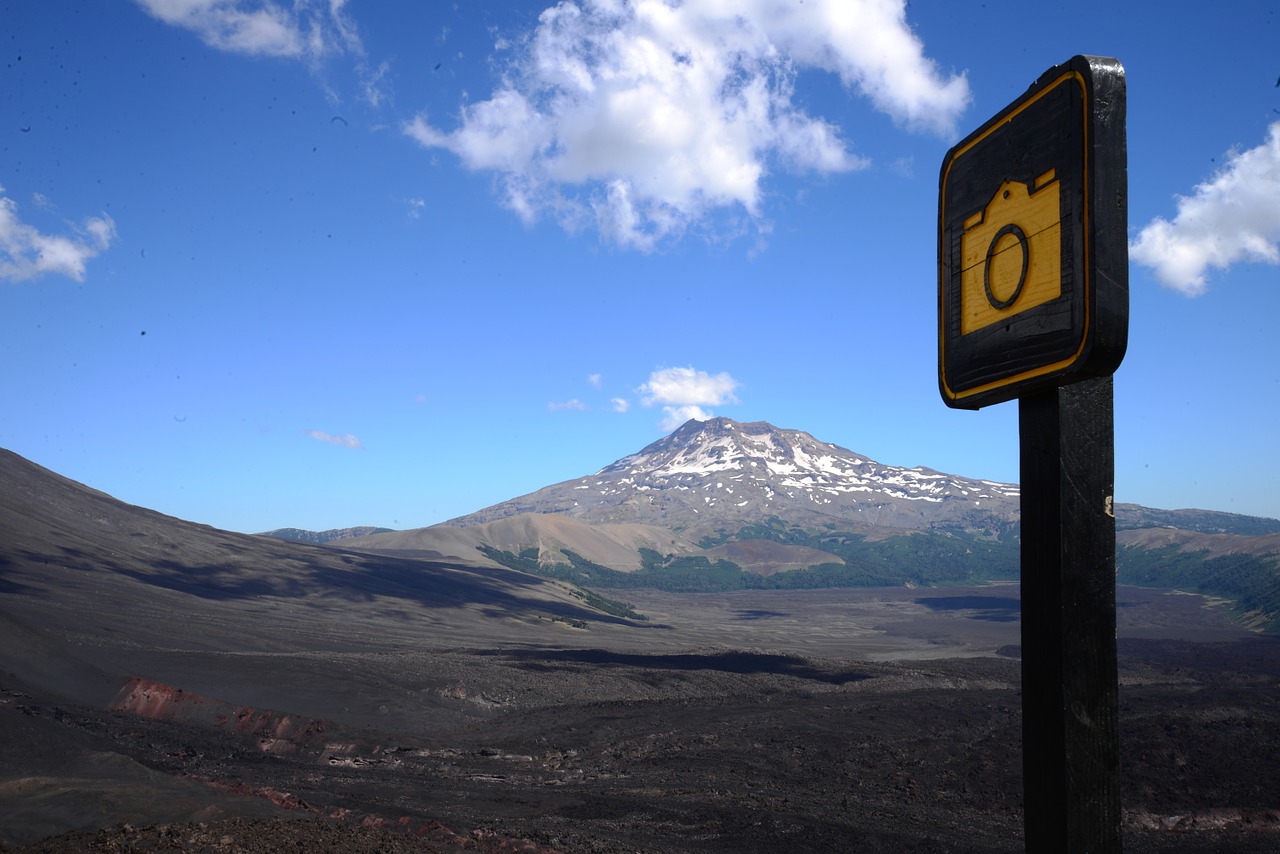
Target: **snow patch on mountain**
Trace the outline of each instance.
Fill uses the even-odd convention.
[[[847,495],[857,493],[880,494],[906,501],[942,502],[947,496],[993,498],[992,492],[1008,499],[1019,496],[1018,486],[953,477],[920,467],[908,468],[882,465],[845,449],[817,440],[802,431],[782,430],[763,423],[736,424],[728,419],[713,419],[708,422],[690,422],[666,438],[599,471],[594,478],[604,478],[625,471],[627,476],[612,480],[596,479],[593,484],[611,494],[623,487],[642,489],[683,487],[689,478],[733,472],[732,482],[749,479],[768,487],[764,495],[767,501],[780,491],[793,490],[807,494]],[[734,489],[718,479],[713,486],[732,494]]]
[[[883,464],[839,446],[823,442],[802,431],[777,428],[765,422],[739,423],[725,418],[688,422],[671,434],[589,475],[557,484],[445,524],[468,526],[519,513],[560,513],[591,522],[651,523],[679,531],[719,534],[776,518],[810,527],[815,525],[867,532],[921,530],[943,527],[998,533],[1016,520],[1019,500],[1018,486],[949,475],[922,467],[908,468]]]

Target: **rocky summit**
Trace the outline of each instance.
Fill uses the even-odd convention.
[[[660,526],[692,537],[731,534],[746,525],[772,518],[809,528],[836,527],[846,531],[881,535],[939,528],[996,533],[1017,524],[1019,501],[1018,486],[941,473],[924,467],[906,468],[886,465],[798,430],[782,429],[765,422],[740,423],[723,417],[702,421],[691,420],[667,436],[589,476],[562,482],[444,523],[455,526],[469,526],[525,513],[566,515],[590,523],[636,523]]]

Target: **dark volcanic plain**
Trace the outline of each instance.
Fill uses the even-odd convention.
[[[628,590],[624,597],[649,620],[626,620],[599,612],[563,585],[505,570],[369,555],[238,535],[168,519],[5,459],[7,493],[0,506],[0,842],[28,851],[267,851],[271,850],[660,852],[1021,851],[1021,787],[1017,585],[687,595]],[[1280,850],[1280,640],[1238,630],[1223,604],[1164,590],[1120,589],[1121,723],[1126,851],[1266,851]]]

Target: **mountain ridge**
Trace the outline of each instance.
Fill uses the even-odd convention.
[[[692,420],[634,454],[627,455],[588,476],[565,481],[442,523],[459,528],[521,513],[559,513],[589,522],[623,522],[659,525],[694,538],[721,535],[737,527],[771,517],[808,525],[836,524],[862,534],[955,525],[997,533],[1017,521],[1019,491],[1017,486],[947,474],[923,467],[907,468],[882,464],[855,452],[817,439],[803,431],[778,428],[766,422],[739,423],[725,417],[702,421]]]
[[[705,521],[707,515],[723,517],[721,528],[740,521],[754,522],[774,516],[822,524],[838,518],[840,524],[872,537],[887,531],[959,526],[1005,530],[1019,518],[1019,485],[944,473],[924,466],[906,467],[883,464],[799,430],[777,428],[767,422],[736,422],[724,417],[703,421],[691,420],[664,437],[585,476],[569,479],[441,523],[445,526],[466,527],[521,513],[561,514],[589,522],[648,522],[693,536],[704,535],[717,524]],[[1118,529],[1169,527],[1206,534],[1262,535],[1280,533],[1280,520],[1216,510],[1151,508],[1133,503],[1116,503]],[[791,514],[776,512],[783,498],[798,499],[811,505]],[[671,521],[670,517],[696,510],[701,519]],[[726,503],[744,508],[742,512],[723,512]],[[933,513],[921,512],[920,507],[937,508]]]
[[[258,536],[269,537],[297,542],[303,542],[317,544],[323,544],[351,538],[386,533],[392,533],[395,529],[373,526],[356,526],[344,528],[313,531],[296,528],[281,528],[259,533]]]
[[[719,418],[687,422],[669,435],[586,476],[564,481],[428,528],[349,540],[350,548],[377,551],[410,541],[416,553],[466,555],[470,549],[499,565],[603,588],[653,587],[686,591],[969,583],[1019,577],[1020,494],[1017,485],[957,476],[922,467],[889,466],[801,431]],[[1157,586],[1186,587],[1236,600],[1259,626],[1280,616],[1280,520],[1196,509],[1166,510],[1121,503],[1117,508],[1117,564],[1121,579]],[[629,531],[601,546],[603,531]]]
[[[625,572],[641,567],[640,548],[650,548],[668,554],[695,554],[701,551],[696,544],[675,532],[652,525],[620,523],[591,524],[569,516],[554,514],[521,513],[466,527],[443,525],[349,539],[338,544],[351,549],[367,549],[413,557],[468,559],[500,566],[480,553],[481,546],[515,554],[532,548],[537,549],[543,563],[564,563],[569,561],[567,551],[593,562]]]

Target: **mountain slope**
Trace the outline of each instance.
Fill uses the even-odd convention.
[[[678,585],[671,589],[706,589],[697,573],[720,565],[719,590],[757,582],[733,574],[741,570],[762,577],[826,566],[822,573],[775,579],[779,585],[819,586],[959,580],[990,576],[1007,577],[1016,558],[1018,487],[915,468],[890,467],[797,430],[783,430],[763,422],[743,424],[720,418],[688,422],[670,435],[583,478],[566,481],[430,528],[354,539],[351,547],[405,554],[464,555],[481,547],[489,558],[526,570],[537,568],[596,586]],[[928,536],[907,545],[888,542],[921,533]],[[633,579],[615,577],[640,570]]]
[[[1226,533],[1206,533],[1169,527],[1127,528],[1117,532],[1117,544],[1124,548],[1161,549],[1172,547],[1181,552],[1202,553],[1215,557],[1234,555],[1246,555],[1265,558],[1271,557],[1280,558],[1280,534],[1245,535]]]
[[[360,649],[375,634],[384,638],[428,626],[446,637],[490,639],[501,634],[533,643],[567,622],[623,626],[627,623],[588,604],[588,596],[565,584],[498,567],[480,560],[414,560],[223,531],[127,504],[35,465],[10,451],[0,452],[0,608],[0,668],[54,693],[98,705],[138,666],[136,649],[171,650],[176,657],[198,651],[220,654],[259,652],[273,655],[334,648]]]
[[[675,591],[947,583],[1018,577],[1019,487],[928,470],[888,466],[800,431],[720,418],[686,423],[670,435],[587,476],[556,484],[414,534],[422,541],[434,538],[463,544],[462,532],[474,532],[466,542],[483,545],[487,556],[506,565],[600,587],[652,586]],[[1280,625],[1279,521],[1206,510],[1163,510],[1122,503],[1117,508],[1118,570],[1127,583],[1186,587],[1233,600],[1255,625]],[[520,519],[527,529],[540,514],[543,526],[574,521],[595,526],[642,525],[674,532],[701,552],[630,543],[639,555],[580,550],[508,530],[507,547],[480,531],[501,521]],[[384,549],[387,540],[375,536],[361,541],[363,548]],[[575,542],[588,541],[580,529]]]
[[[907,468],[885,465],[797,430],[784,430],[763,422],[739,423],[723,417],[689,422],[667,436],[587,477],[566,481],[444,523],[462,528],[524,513],[560,514],[591,523],[633,523],[662,526],[692,538],[731,535],[743,526],[774,518],[811,528],[835,526],[844,531],[879,536],[939,528],[956,528],[995,534],[1017,523],[1019,492],[1016,486],[949,475],[921,467]]]
[[[694,543],[667,529],[643,524],[590,524],[568,516],[525,513],[464,528],[446,525],[353,538],[342,543],[347,548],[418,557],[467,559],[491,562],[477,551],[482,546],[516,554],[531,548],[538,549],[543,563],[567,563],[566,552],[572,552],[590,561],[623,571],[637,569],[641,565],[639,550],[646,547],[667,554],[695,554],[701,551]]]
[[[258,535],[299,542],[322,544],[380,533],[390,533],[393,529],[370,526],[358,526],[339,529],[331,529],[323,531],[312,531],[295,528],[284,528],[263,532]]]
[[[1170,529],[1209,535],[1223,534],[1237,536],[1262,536],[1280,534],[1280,520],[1216,511],[1197,509],[1166,510],[1122,503],[1116,505],[1118,531],[1153,528]]]

